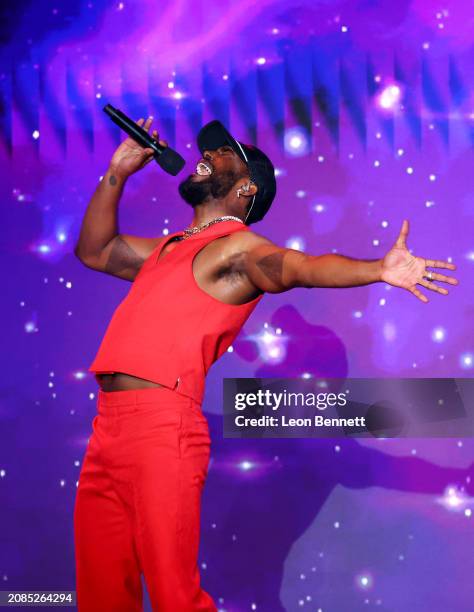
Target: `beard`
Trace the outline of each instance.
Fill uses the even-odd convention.
[[[180,183],[178,189],[181,196],[187,203],[194,207],[210,199],[220,199],[227,196],[237,181],[241,177],[238,173],[231,171],[227,171],[217,175],[213,173],[205,179],[197,180],[193,180],[193,175],[191,175]]]

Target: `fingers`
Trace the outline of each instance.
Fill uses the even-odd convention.
[[[150,127],[153,120],[153,116],[149,116],[146,121],[143,127],[144,127],[145,130],[148,131]]]
[[[429,301],[427,297],[423,294],[415,287],[409,289],[415,296],[423,302],[426,303]]]
[[[161,146],[165,147],[169,146],[168,145],[167,141],[166,141],[159,139],[159,136],[157,130],[153,130],[152,137],[157,141],[158,141]]]
[[[150,128],[154,118],[153,116],[149,116],[146,121],[142,118],[138,119],[136,123],[141,126],[147,131],[149,131],[149,127]],[[158,141],[161,146],[166,147],[168,146],[168,142],[164,140],[159,139],[159,135],[157,130],[155,128],[152,132],[152,138],[153,138],[157,141]]]
[[[141,165],[140,165],[139,169],[142,169],[154,159],[153,155],[148,153],[147,152],[147,157],[145,157],[142,161]],[[144,152],[149,151],[151,150],[149,149],[145,149]],[[152,153],[154,153],[152,149]]]
[[[405,219],[402,224],[402,227],[399,235],[395,244],[396,248],[401,248],[406,247],[406,239],[408,235],[409,229],[409,227],[408,220]]]
[[[456,269],[456,265],[451,263],[438,260],[425,259],[426,263],[425,264],[426,267],[430,267],[443,268],[454,270]]]
[[[433,272],[431,272],[431,280],[435,280],[448,283],[448,284],[457,285],[459,282],[456,278]]]
[[[446,295],[449,293],[447,289],[440,287],[432,282],[431,282],[427,280],[422,280],[418,283],[420,284],[428,289],[435,291],[441,294]]]
[[[144,163],[145,164],[146,164],[152,161],[154,158],[155,151],[153,149],[149,148],[145,148],[143,151],[143,155],[145,156]]]
[[[148,116],[148,117],[145,122],[144,118],[141,118],[136,121],[137,124],[141,126],[147,131],[148,131],[150,127],[153,120],[153,116]]]

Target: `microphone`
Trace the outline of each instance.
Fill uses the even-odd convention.
[[[144,148],[151,148],[155,151],[153,157],[163,170],[174,176],[175,176],[181,171],[185,164],[185,160],[175,151],[169,147],[164,147],[157,141],[150,136],[148,132],[119,110],[108,104],[102,109],[111,119],[116,124],[134,140]]]

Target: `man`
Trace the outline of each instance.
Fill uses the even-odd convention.
[[[426,270],[427,266],[455,270],[454,264],[411,256],[406,246],[408,223],[405,219],[394,247],[381,259],[364,261],[333,254],[314,256],[292,249],[281,248],[248,228],[264,217],[276,194],[275,171],[269,159],[257,148],[237,142],[219,121],[213,121],[200,130],[197,143],[202,155],[195,172],[179,185],[180,195],[195,211],[190,227],[161,238],[144,238],[118,233],[117,206],[127,178],[152,160],[153,150],[142,148],[129,137],[119,146],[86,211],[75,253],[86,266],[133,282],[129,292],[114,314],[90,370],[95,372],[99,384],[98,411],[80,475],[75,508],[75,538],[78,606],[80,611],[140,611],[142,595],[140,577],[143,572],[153,607],[161,612],[205,612],[217,609],[211,597],[201,587],[197,565],[201,493],[206,479],[210,450],[208,423],[201,410],[205,377],[212,364],[226,351],[265,292],[280,293],[295,287],[352,287],[383,281],[411,292],[424,303],[428,301],[416,285],[447,295],[448,291],[432,281],[458,284],[454,278]],[[137,122],[149,132],[152,117]]]

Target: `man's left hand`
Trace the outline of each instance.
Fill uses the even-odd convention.
[[[406,247],[406,240],[409,230],[408,220],[404,220],[400,233],[393,247],[383,258],[381,266],[381,280],[394,286],[403,288],[408,290],[425,303],[429,301],[427,297],[417,289],[416,285],[419,284],[426,288],[444,295],[448,295],[448,290],[431,281],[440,281],[454,285],[458,285],[458,280],[452,277],[426,270],[427,267],[434,268],[457,269],[454,264],[442,261],[413,256]]]

